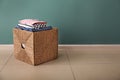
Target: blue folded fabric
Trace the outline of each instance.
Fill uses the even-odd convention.
[[[28,31],[35,32],[40,31],[51,30],[52,28],[52,26],[49,26],[37,28],[28,28],[17,25],[16,28],[20,28],[19,29]]]

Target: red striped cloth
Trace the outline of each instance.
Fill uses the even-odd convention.
[[[36,24],[41,24],[46,25],[48,23],[45,21],[41,21],[34,19],[24,19],[19,21],[20,24],[24,24],[32,26]]]

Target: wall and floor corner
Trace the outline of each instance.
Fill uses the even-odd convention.
[[[43,20],[47,21],[49,25],[55,26],[59,28],[59,42],[62,44],[119,44],[120,42],[120,36],[119,38],[120,30],[120,0],[0,0],[0,44],[11,44],[13,43],[12,38],[12,30],[14,26],[18,23],[18,20],[26,18],[34,18]]]

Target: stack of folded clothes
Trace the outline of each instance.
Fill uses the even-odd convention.
[[[25,20],[20,20],[18,25],[15,27],[18,28],[22,30],[25,30],[33,32],[40,31],[53,29],[52,28],[51,26],[47,26],[47,22],[45,21],[41,21],[34,19],[23,19]]]

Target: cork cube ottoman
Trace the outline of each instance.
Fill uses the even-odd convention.
[[[14,49],[14,55],[16,59],[20,60],[29,64],[36,65],[38,65],[45,62],[52,60],[57,58],[58,54],[58,29],[56,28],[54,28],[50,30],[36,32],[32,32],[19,29],[15,28],[13,30]]]

